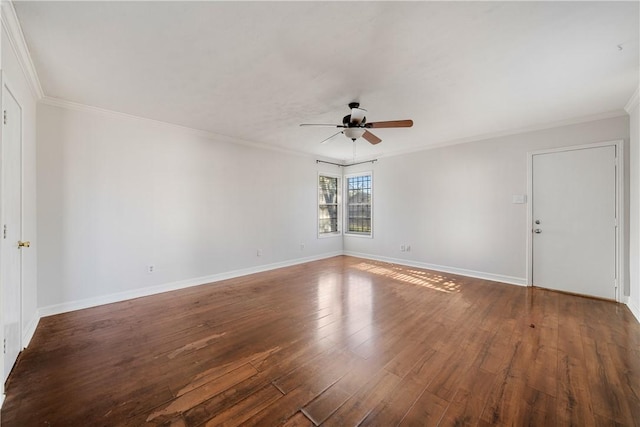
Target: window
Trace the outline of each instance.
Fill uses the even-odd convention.
[[[320,174],[318,182],[319,193],[318,202],[318,232],[319,236],[326,236],[336,234],[340,234],[340,178],[335,176]]]
[[[350,175],[346,175],[346,208],[347,212],[346,219],[346,233],[372,236],[372,175],[370,171],[366,173]]]

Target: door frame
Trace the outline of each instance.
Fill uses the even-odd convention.
[[[20,177],[19,181],[20,191],[20,228],[19,232],[21,240],[23,238],[24,226],[24,144],[23,111],[19,99],[11,89],[11,85],[8,81],[4,72],[0,69],[0,108],[0,117],[4,108],[4,89],[15,100],[20,110],[20,127],[19,131],[20,135]],[[23,252],[21,249],[20,254],[20,272],[19,293],[20,297],[19,310],[19,350],[22,351],[24,347],[23,301],[24,297],[23,286]],[[3,151],[5,142],[4,133],[0,132],[0,224],[4,224],[4,183],[3,179],[4,175],[5,159],[1,155]],[[4,313],[2,309],[5,297],[4,294],[3,284],[0,283],[0,341],[4,342]],[[4,351],[0,353],[1,368],[4,378],[4,360],[5,358]],[[4,400],[4,381],[0,381],[1,400]],[[0,269],[5,268],[2,262],[3,258],[2,245],[0,245]]]
[[[556,153],[602,147],[614,146],[616,155],[616,176],[615,213],[617,221],[615,235],[615,300],[620,303],[623,298],[625,281],[624,274],[624,235],[625,230],[624,205],[624,147],[623,140],[612,140],[603,142],[575,145],[557,148],[532,151],[527,153],[527,193],[529,197],[526,222],[527,250],[526,268],[527,280],[527,286],[533,286],[533,197],[533,159],[535,155]]]

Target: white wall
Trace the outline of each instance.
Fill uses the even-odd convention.
[[[22,319],[23,345],[27,345],[34,331],[38,320],[37,309],[37,260],[38,242],[36,230],[36,96],[33,92],[20,66],[13,47],[9,41],[6,30],[3,25],[1,45],[2,64],[3,78],[22,108],[23,180],[22,184],[23,194],[23,231],[22,238],[31,242],[31,248],[22,251]]]
[[[341,252],[429,267],[515,283],[526,283],[526,204],[512,204],[512,196],[527,193],[527,151],[620,139],[629,140],[629,118],[625,116],[385,158],[376,163],[349,167],[344,173],[374,170],[374,239],[354,237],[318,239],[316,235],[316,183],[318,169],[340,174],[333,166],[317,165],[313,158],[251,147],[154,122],[112,114],[38,104],[38,235],[39,264],[38,305],[44,315],[175,287],[187,285]],[[411,245],[411,252],[399,252],[400,245]],[[147,264],[154,264],[156,272],[147,274]],[[256,257],[256,249],[263,249],[263,257]]]
[[[628,116],[614,118],[468,143],[381,159],[373,165],[361,165],[348,168],[347,172],[374,170],[374,239],[345,236],[344,250],[348,253],[433,268],[526,285],[527,204],[512,204],[512,196],[527,194],[527,152],[549,148],[622,139],[628,144],[629,131]],[[400,252],[400,245],[411,245],[411,252]]]
[[[630,262],[630,293],[628,305],[638,320],[640,321],[640,127],[640,108],[638,102],[638,90],[635,94],[627,108],[630,118],[630,201],[630,254],[629,258]]]
[[[38,304],[44,315],[155,291],[164,286],[180,286],[222,277],[230,272],[246,273],[271,266],[341,253],[342,239],[316,239],[317,164],[313,158],[251,147],[219,139],[210,139],[198,133],[168,125],[106,113],[70,109],[40,103],[38,107],[38,185],[39,273]],[[150,263],[157,269],[152,275],[146,271]],[[256,249],[262,249],[263,255],[258,258]]]

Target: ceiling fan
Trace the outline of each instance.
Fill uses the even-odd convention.
[[[375,122],[367,123],[365,115],[366,111],[360,107],[358,102],[353,102],[347,105],[351,110],[351,114],[345,116],[342,121],[342,124],[300,124],[300,126],[315,126],[334,127],[343,129],[322,141],[323,144],[339,134],[343,134],[354,142],[358,138],[362,137],[370,143],[376,145],[382,140],[367,130],[371,128],[390,128],[413,127],[413,120],[400,120]]]

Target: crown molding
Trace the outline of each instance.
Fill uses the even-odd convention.
[[[228,135],[193,128],[159,120],[134,115],[65,100],[53,97],[45,96],[38,101],[42,104],[72,110],[93,113],[125,120],[142,122],[149,125],[161,127],[165,129],[191,135],[205,139],[241,145],[263,150],[274,151],[286,154],[310,158],[315,156],[308,153],[255,142]]]
[[[206,139],[238,144],[264,150],[305,157],[318,157],[317,155],[276,146],[268,145],[246,140],[236,137],[188,127],[167,122],[96,107],[52,97],[44,96],[39,100],[43,104],[71,110],[89,112],[127,120],[140,121],[153,125],[196,136]],[[379,158],[392,157],[414,153],[455,145],[539,131],[572,125],[625,116],[628,114],[623,110],[616,110],[609,112],[575,118],[511,130],[502,131],[436,143],[428,146],[424,146],[403,150],[381,153],[374,157]],[[328,160],[334,160],[346,163],[346,159],[324,157]],[[369,162],[369,158],[358,159],[358,161]]]
[[[376,156],[379,158],[392,157],[414,153],[450,146],[474,142],[478,142],[486,140],[510,136],[551,129],[595,121],[627,116],[627,113],[623,110],[616,110],[608,112],[552,122],[514,129],[494,132],[441,142],[437,142],[431,145],[383,153]]]
[[[640,89],[640,85],[635,91],[627,103],[624,108],[626,112],[630,114],[633,109],[637,107],[640,103],[640,94],[639,96]]]
[[[0,15],[3,28],[12,48],[15,53],[21,68],[29,84],[30,88],[37,99],[41,99],[45,96],[23,34],[23,32],[12,1],[10,0],[0,0]]]

